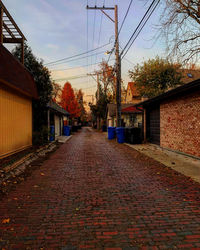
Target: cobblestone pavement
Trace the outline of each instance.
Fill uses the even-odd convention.
[[[164,166],[124,145],[118,144],[114,141],[109,141],[100,133],[84,128],[64,144],[29,177],[0,201],[0,249],[61,249],[65,250],[72,249],[105,249],[110,250],[127,249],[200,249],[200,185],[188,178]]]

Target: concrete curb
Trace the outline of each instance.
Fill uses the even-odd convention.
[[[33,161],[38,159],[39,157],[44,156],[48,153],[53,151],[56,147],[56,145],[57,141],[53,141],[55,142],[52,142],[47,145],[43,146],[34,152],[29,154],[17,161],[12,164],[5,167],[4,169],[0,170],[0,176],[1,174],[0,181],[0,185],[4,182],[11,178],[19,175],[25,171]]]
[[[168,149],[158,148],[160,147],[156,145],[142,144],[135,144],[135,145],[124,143],[124,145],[134,149],[139,152],[157,161],[170,168],[191,178],[195,181],[199,183],[200,183],[200,160],[191,157],[167,150]]]

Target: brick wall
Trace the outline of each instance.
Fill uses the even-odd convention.
[[[197,93],[189,94],[185,95],[181,97],[177,97],[176,99],[170,100],[163,102],[160,106],[160,113],[161,145],[163,147],[168,148],[189,154],[200,157],[200,91],[196,92]]]

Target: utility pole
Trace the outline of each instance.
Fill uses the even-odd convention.
[[[116,76],[117,80],[116,87],[116,103],[117,107],[116,114],[117,127],[121,127],[121,59],[119,53],[119,44],[118,27],[118,7],[119,6],[115,5],[115,35],[116,49],[115,53],[116,57]]]
[[[116,94],[116,105],[117,103],[116,113],[117,127],[120,127],[121,125],[121,59],[119,53],[119,45],[118,26],[118,7],[116,4],[114,8],[112,7],[97,7],[95,4],[95,7],[91,7],[87,6],[87,9],[90,10],[101,10],[101,12],[105,15],[114,23],[115,23],[115,45],[116,49],[115,53],[116,59],[116,74],[117,84],[116,89],[117,87]],[[114,20],[103,10],[114,10],[115,14],[115,20]]]
[[[99,76],[100,72],[95,72],[97,73],[89,74],[87,75],[94,77],[92,76],[97,76],[97,80],[94,78],[97,83],[97,96],[96,103],[99,101],[100,97],[100,85]],[[100,118],[98,115],[97,120],[97,129],[100,129]]]

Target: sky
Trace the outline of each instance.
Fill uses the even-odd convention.
[[[86,96],[90,97],[95,94],[97,84],[91,76],[87,76],[87,73],[91,73],[99,69],[98,66],[102,59],[107,60],[109,56],[104,53],[113,49],[114,39],[114,23],[110,20],[99,10],[86,10],[87,3],[91,8],[95,5],[102,6],[105,1],[105,7],[112,7],[118,4],[119,27],[120,27],[130,2],[129,0],[50,0],[1,0],[4,4],[27,39],[28,44],[32,49],[33,53],[37,58],[42,59],[51,72],[52,78],[54,80],[62,86],[68,79],[74,89],[82,89]],[[162,6],[159,5],[130,49],[122,63],[122,78],[126,86],[129,80],[128,70],[132,69],[136,64],[145,61],[158,55],[164,58],[165,54],[163,39],[155,40],[156,31],[156,27],[159,23],[159,18]],[[121,49],[124,47],[138,24],[152,1],[148,0],[133,0],[130,10],[120,34],[119,39]],[[106,44],[107,45],[93,52],[81,56],[81,59],[71,60],[63,63],[48,65],[48,63],[89,51]],[[106,12],[114,19],[114,11],[110,10]],[[114,53],[110,60],[110,64],[114,64]],[[94,55],[86,58],[85,55]],[[75,78],[78,76],[82,78]]]

